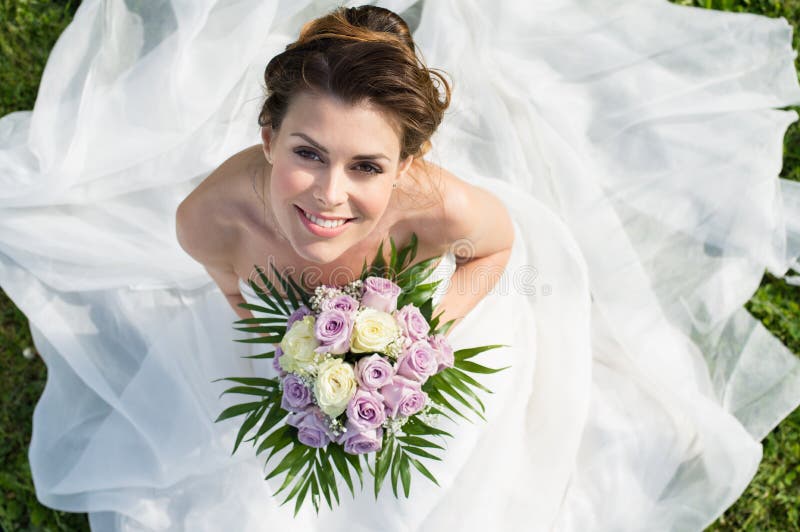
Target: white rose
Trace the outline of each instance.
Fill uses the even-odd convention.
[[[280,343],[283,354],[279,360],[279,364],[283,370],[288,372],[309,371],[313,368],[316,352],[313,350],[318,347],[319,343],[315,336],[315,319],[312,315],[308,315],[299,320],[295,321]]]
[[[330,358],[320,363],[314,385],[314,393],[319,407],[324,413],[333,418],[339,415],[345,411],[349,402],[357,390],[357,382],[354,371],[353,366],[339,358]]]
[[[372,352],[385,352],[387,345],[397,337],[400,331],[399,327],[395,319],[391,314],[371,308],[365,308],[358,313],[355,319],[351,341],[351,351],[355,353]]]

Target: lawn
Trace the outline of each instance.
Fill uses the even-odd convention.
[[[40,359],[27,360],[21,353],[32,344],[26,318],[0,290],[0,312],[2,316],[0,335],[0,350],[4,364],[0,372],[0,389],[5,391],[0,397],[0,460],[5,466],[0,474],[0,530],[58,530],[71,531],[88,530],[86,515],[54,511],[39,504],[35,496],[27,460],[33,409],[44,387],[47,371]],[[75,12],[77,1],[57,0],[0,0],[0,116],[13,111],[32,109],[43,67],[53,43]],[[800,409],[797,409],[764,439],[764,458],[755,478],[741,498],[707,530],[716,531],[748,530],[769,531],[800,531]],[[747,304],[746,308],[795,352],[800,355],[800,289],[766,274],[758,290]],[[721,0],[717,1],[675,0],[679,4],[733,11],[745,11],[775,17],[784,16],[795,27],[794,48],[798,48],[797,28],[800,24],[800,0]],[[800,181],[800,126],[796,123],[790,126],[784,142],[785,163],[781,176]]]

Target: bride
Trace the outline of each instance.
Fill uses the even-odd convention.
[[[29,319],[34,342],[48,367],[48,383],[35,411],[29,458],[38,499],[52,508],[88,513],[93,530],[437,530],[703,530],[740,496],[761,462],[761,439],[800,403],[800,362],[742,308],[766,269],[783,277],[800,255],[800,186],[778,178],[783,132],[798,114],[773,108],[800,102],[790,28],[785,20],[691,9],[658,0],[493,2],[491,8],[471,0],[392,0],[335,15],[334,2],[209,2],[185,3],[83,3],[49,58],[34,112],[9,114],[0,121],[0,165],[3,169],[0,284]],[[451,434],[443,460],[430,465],[439,486],[415,474],[408,499],[366,489],[317,514],[307,505],[297,516],[273,494],[281,483],[265,479],[263,459],[245,444],[231,456],[239,421],[213,422],[233,402],[219,377],[273,375],[231,327],[252,295],[245,288],[255,265],[315,274],[310,283],[346,282],[390,235],[401,246],[413,231],[420,235],[420,259],[442,256],[431,278],[443,281],[436,300],[455,323],[448,338],[455,348],[498,342],[506,347],[479,354],[482,363],[511,369],[486,377],[486,421],[441,424]]]

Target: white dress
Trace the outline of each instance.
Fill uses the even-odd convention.
[[[50,55],[34,111],[13,113],[0,119],[0,286],[29,318],[35,344],[48,367],[47,385],[34,413],[30,463],[38,499],[51,508],[90,513],[91,528],[102,531],[431,530],[702,530],[737,499],[751,480],[761,459],[761,439],[800,403],[800,362],[743,309],[766,269],[782,277],[800,257],[800,185],[779,179],[784,131],[799,115],[774,108],[800,103],[790,26],[785,20],[676,6],[663,0],[496,0],[398,0],[379,2],[406,17],[428,64],[445,70],[454,81],[454,99],[428,158],[502,199],[514,219],[515,241],[511,259],[496,288],[449,335],[456,348],[498,342],[511,346],[479,354],[484,364],[513,368],[483,379],[496,393],[487,397],[487,421],[459,424],[443,461],[430,464],[441,488],[413,472],[411,499],[396,499],[386,487],[375,501],[369,485],[354,499],[341,487],[342,505],[315,515],[309,503],[294,520],[291,505],[280,506],[250,445],[231,456],[239,418],[213,423],[220,411],[241,398],[218,395],[230,385],[220,377],[268,374],[271,361],[240,358],[253,352],[231,325],[238,318],[204,269],[184,253],[175,239],[174,212],[179,202],[226,157],[257,142],[262,73],[267,60],[295,38],[302,23],[333,8],[334,1],[105,2],[85,0]],[[434,275],[450,282],[451,258]]]

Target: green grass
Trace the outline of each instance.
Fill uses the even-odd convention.
[[[0,290],[0,314],[2,318],[0,346],[4,364],[0,374],[0,443],[0,460],[4,465],[0,475],[0,529],[10,531],[33,530],[56,530],[71,531],[88,530],[86,515],[54,511],[39,504],[35,496],[27,460],[33,409],[44,387],[47,370],[41,360],[28,361],[21,356],[23,349],[32,345],[27,320]],[[32,108],[44,64],[55,40],[74,14],[77,2],[35,0],[0,0],[0,114]],[[800,531],[800,409],[797,409],[764,439],[764,458],[754,479],[741,498],[707,530],[714,531]],[[769,275],[765,275],[758,290],[745,307],[759,319],[795,353],[800,353],[800,287],[791,286]],[[720,0],[716,1],[672,0],[679,4],[714,9],[751,12],[774,17],[783,16],[796,28],[800,27],[800,0]],[[800,180],[800,124],[790,125],[785,140],[783,177]],[[796,29],[793,48],[798,49],[800,40]]]

